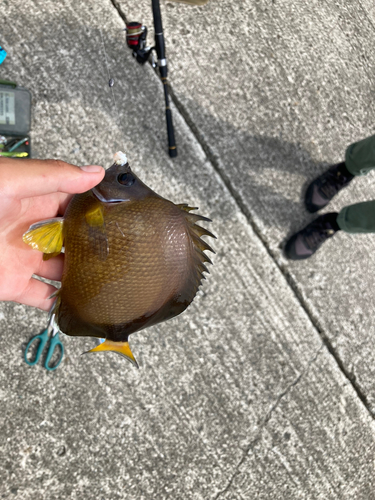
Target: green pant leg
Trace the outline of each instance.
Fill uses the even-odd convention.
[[[363,202],[344,207],[340,212],[337,218],[337,223],[342,230],[349,233],[370,233],[375,232],[375,200],[370,200],[372,201]]]
[[[347,148],[345,156],[345,164],[348,171],[353,175],[357,176],[361,175],[365,175],[371,170],[375,167],[375,135],[372,136],[358,142],[352,144]]]

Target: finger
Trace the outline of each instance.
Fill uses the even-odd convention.
[[[64,215],[65,212],[68,205],[70,201],[74,195],[72,194],[63,194],[59,202],[59,206],[58,213],[60,215]]]
[[[82,167],[78,167],[59,160],[31,160],[23,159],[21,160],[4,158],[0,158],[0,185],[2,194],[13,198],[20,199],[48,194],[57,192],[70,193],[79,193],[87,191],[96,185],[103,179],[105,171],[102,167],[94,165]]]
[[[57,289],[53,286],[45,283],[41,281],[34,278],[30,278],[28,285],[22,293],[15,298],[15,301],[23,304],[39,308],[46,311],[49,311],[53,304],[54,299],[49,298]]]
[[[54,196],[55,200],[59,201],[58,202],[57,216],[63,216],[68,205],[71,199],[73,198],[74,194],[60,193],[51,195],[45,195],[48,196]],[[39,198],[42,199],[44,198]]]
[[[61,280],[63,268],[64,261],[64,257],[61,253],[61,255],[55,257],[47,261],[41,260],[39,268],[35,274],[41,277],[52,280],[59,281]]]

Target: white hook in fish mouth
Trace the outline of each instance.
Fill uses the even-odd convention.
[[[120,151],[116,152],[113,157],[114,163],[121,166],[126,164],[128,162],[126,154]]]

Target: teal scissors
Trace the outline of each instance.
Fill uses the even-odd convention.
[[[40,334],[33,337],[29,342],[25,350],[24,357],[25,361],[28,365],[33,366],[38,362],[50,336],[50,341],[49,346],[45,360],[44,364],[44,368],[49,371],[55,370],[60,364],[62,360],[64,353],[64,348],[59,338],[59,329],[54,321],[54,313],[50,320],[48,327]],[[27,355],[29,351],[30,347],[35,341],[39,342],[34,360],[31,361],[27,359]],[[60,355],[56,363],[52,367],[49,364],[54,354],[56,348],[60,348]]]

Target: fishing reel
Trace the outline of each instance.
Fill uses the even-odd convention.
[[[154,69],[157,65],[153,53],[154,47],[146,46],[147,32],[147,27],[137,22],[131,22],[127,24],[125,29],[126,33],[126,39],[128,47],[132,50],[132,55],[136,58],[137,62],[143,65],[149,60],[150,56],[152,57],[151,62]]]

